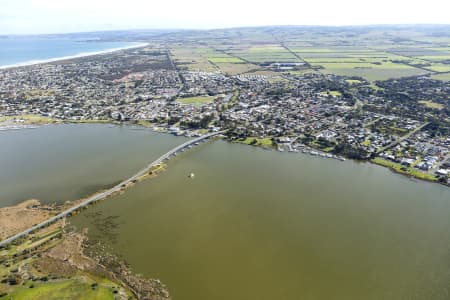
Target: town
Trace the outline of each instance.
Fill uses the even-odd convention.
[[[360,76],[349,76],[311,72],[288,72],[305,66],[299,63],[266,64],[267,72],[234,74],[210,70],[194,70],[184,67],[169,49],[157,45],[64,61],[0,70],[0,128],[6,129],[21,125],[30,127],[29,116],[44,122],[117,122],[143,125],[178,135],[195,136],[211,131],[227,130],[227,138],[231,141],[296,153],[301,152],[326,158],[368,160],[409,176],[446,184],[450,184],[450,84],[425,75],[413,76],[371,82]]]

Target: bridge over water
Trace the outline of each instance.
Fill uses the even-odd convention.
[[[131,177],[121,182],[108,190],[96,194],[88,198],[82,202],[34,226],[8,238],[0,241],[0,247],[2,247],[41,228],[53,223],[58,220],[67,216],[77,210],[109,196],[121,190],[125,186],[130,183],[132,183],[150,171],[154,167],[161,164],[165,160],[169,159],[173,155],[194,144],[205,140],[211,137],[224,133],[226,131],[220,131],[200,136],[188,141],[172,149],[154,161],[148,164],[147,166],[136,173]]]

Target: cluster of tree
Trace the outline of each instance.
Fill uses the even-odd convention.
[[[182,119],[179,117],[173,117],[173,116],[169,118],[167,122],[169,126],[170,125],[173,125],[179,122]]]
[[[268,96],[281,96],[285,94],[290,92],[290,90],[284,87],[276,87],[272,88],[265,90],[265,94]]]
[[[450,124],[446,123],[441,120],[437,119],[433,119],[426,127],[425,129],[429,132],[432,137],[437,136],[450,136]]]
[[[202,119],[197,120],[181,121],[180,124],[181,126],[186,127],[192,129],[207,128],[210,123],[213,119],[214,118],[213,115],[206,115],[201,118]]]
[[[365,149],[354,146],[353,145],[346,142],[342,142],[338,144],[337,144],[334,149],[334,153],[340,155],[345,156],[351,159],[361,160],[365,160],[369,158],[369,154]]]
[[[326,139],[322,137],[321,137],[317,139],[317,143],[323,148],[335,147],[333,146],[337,145],[333,142]]]

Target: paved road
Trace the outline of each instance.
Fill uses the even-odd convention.
[[[405,135],[397,139],[386,146],[377,151],[377,154],[384,152],[384,151],[393,147],[403,141],[407,139],[412,135],[419,131],[429,124],[429,122],[427,122],[423,124]]]
[[[151,168],[158,165],[171,156],[185,148],[196,143],[217,135],[224,133],[226,131],[221,131],[204,135],[188,141],[174,148],[163,155],[154,161],[149,164],[144,168],[131,177],[122,182],[108,190],[92,196],[87,199],[81,203],[74,206],[30,228],[19,233],[4,240],[0,241],[0,248],[20,238],[25,236],[38,229],[46,226],[58,220],[67,216],[73,212],[77,210],[90,204],[105,198],[119,191],[126,185],[136,180],[150,171]]]

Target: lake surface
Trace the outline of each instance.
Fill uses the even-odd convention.
[[[450,189],[440,185],[412,180],[375,165],[324,159],[298,154],[275,152],[238,144],[216,141],[206,143],[179,155],[168,163],[168,169],[155,178],[139,183],[121,195],[102,201],[69,220],[79,228],[88,227],[90,237],[102,241],[127,260],[136,272],[162,280],[168,287],[173,299],[194,300],[259,300],[400,299],[449,299],[450,263]],[[75,199],[97,188],[125,178],[185,139],[152,132],[148,129],[105,125],[52,125],[30,130],[0,132],[0,206],[30,198],[36,198],[49,202]],[[194,180],[186,177],[191,172],[195,173]]]
[[[0,67],[34,62],[70,56],[92,53],[135,45],[137,43],[121,42],[103,42],[89,41],[65,37],[54,37],[30,36],[26,37],[20,36],[8,36],[10,37],[0,38]]]
[[[68,200],[75,200],[86,196],[100,189],[127,178],[170,149],[187,139],[154,132],[148,129],[137,127],[125,127],[109,125],[85,125],[55,125],[43,126],[36,129],[30,129],[6,131],[0,131],[0,207],[16,204],[21,201],[33,198],[38,199],[45,203],[62,203]]]
[[[73,218],[72,222],[80,228],[89,227],[91,238],[103,241],[129,262],[136,272],[160,279],[167,284],[174,299],[192,300],[305,299],[449,299],[450,263],[450,190],[444,186],[411,180],[374,165],[324,159],[298,154],[280,153],[219,141],[202,145],[172,160],[167,171],[155,178],[141,183],[123,194],[101,203]],[[193,180],[186,176],[191,172],[196,173]]]

